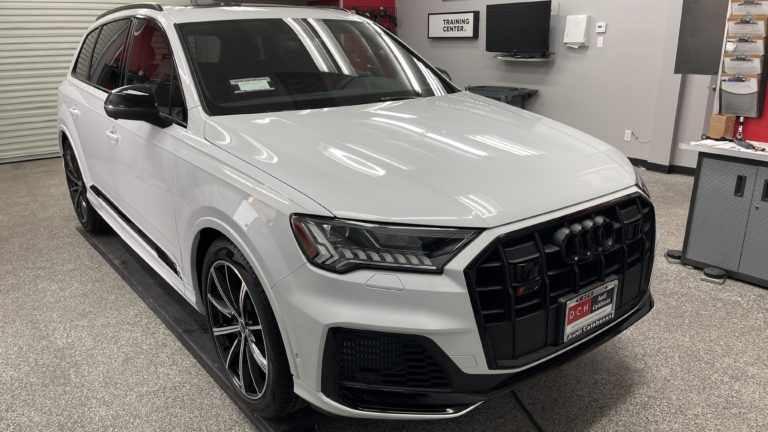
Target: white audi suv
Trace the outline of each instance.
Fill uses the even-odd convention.
[[[432,419],[458,416],[542,370],[564,362],[599,345],[634,324],[654,307],[649,288],[656,232],[653,207],[647,191],[629,161],[615,148],[559,122],[458,89],[447,77],[382,27],[363,17],[332,8],[250,6],[177,7],[142,4],[119,7],[99,17],[87,32],[59,91],[58,128],[66,178],[77,218],[87,232],[112,229],[199,312],[205,315],[222,364],[241,398],[262,416],[285,416],[307,403],[332,414],[367,418]]]

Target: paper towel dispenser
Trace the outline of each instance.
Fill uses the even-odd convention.
[[[574,48],[585,47],[589,45],[590,15],[571,15],[567,17],[566,22],[564,40],[564,44],[569,47]]]

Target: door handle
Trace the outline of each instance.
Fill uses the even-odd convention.
[[[739,197],[743,197],[744,195],[747,177],[743,175],[738,175],[736,179],[736,183],[734,191],[734,196]]]
[[[120,135],[113,129],[105,132],[106,135],[110,142],[114,143],[112,144],[116,144],[118,143],[120,139]]]
[[[768,202],[768,179],[764,181],[763,190],[762,189],[761,200],[763,202]]]
[[[71,112],[72,117],[76,119],[81,115],[81,111],[74,107],[73,107],[69,109],[70,114]]]

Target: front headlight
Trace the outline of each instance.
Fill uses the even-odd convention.
[[[637,167],[635,167],[636,177],[636,184],[649,198],[651,197],[650,192],[647,186],[641,176],[640,171]]]
[[[435,273],[442,272],[444,266],[465,246],[478,234],[477,230],[406,226],[402,225],[385,225],[299,215],[292,215],[291,220],[292,228],[300,248],[311,263],[323,269],[338,273],[345,273],[358,268],[382,268]]]

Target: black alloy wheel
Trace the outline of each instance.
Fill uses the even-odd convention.
[[[267,347],[260,319],[253,300],[243,279],[235,267],[226,261],[222,260],[213,263],[208,273],[208,293],[207,298],[210,324],[212,333],[226,370],[235,387],[248,399],[255,400],[263,396],[269,373],[269,363],[267,357]]]
[[[237,394],[259,415],[265,417],[279,417],[287,415],[301,408],[305,403],[293,391],[293,378],[277,321],[266,293],[252,267],[241,251],[228,239],[221,237],[213,242],[206,253],[201,273],[202,295],[208,319],[209,329],[223,368]]]
[[[78,220],[83,228],[89,232],[99,232],[103,231],[107,228],[107,224],[91,205],[87,197],[87,187],[82,175],[77,158],[69,143],[65,142],[63,146],[63,156],[67,187]]]

